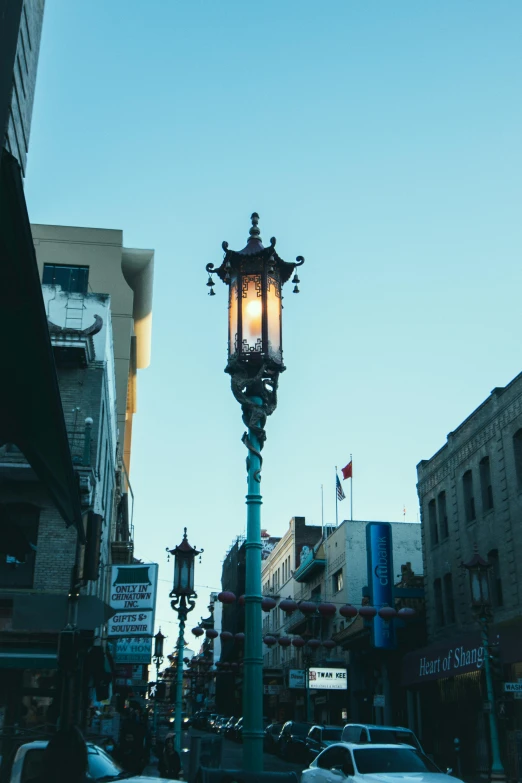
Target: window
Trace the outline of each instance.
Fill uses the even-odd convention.
[[[487,511],[493,509],[493,494],[491,480],[490,461],[488,456],[485,456],[479,463],[482,500],[483,511]]]
[[[337,593],[343,589],[343,572],[341,568],[335,573],[333,574],[332,579],[332,592]]]
[[[452,574],[448,573],[444,577],[444,589],[445,609],[447,621],[449,623],[455,623],[456,619],[452,579]]]
[[[441,538],[445,539],[449,537],[449,532],[447,512],[446,501],[446,495],[445,491],[441,491],[438,496],[438,516],[440,527]]]
[[[444,625],[444,612],[442,591],[442,587],[441,578],[434,580],[435,613],[436,625],[440,627]]]
[[[0,504],[0,527],[2,531],[2,551],[0,555],[0,586],[6,588],[32,588],[37,547],[39,519],[39,508],[27,503]]]
[[[381,774],[406,773],[437,772],[438,768],[425,756],[415,749],[411,748],[377,748],[369,746],[368,748],[354,750],[355,763],[360,774]]]
[[[326,749],[317,757],[317,766],[323,769],[329,769],[338,768],[342,770],[345,775],[354,775],[353,763],[350,751],[346,748],[340,745],[336,745]]]
[[[518,489],[522,489],[522,429],[520,429],[513,435],[513,443],[515,466],[517,485]]]
[[[57,265],[48,264],[44,264],[42,283],[49,285],[59,285],[65,292],[87,294],[88,286],[88,278],[89,268],[81,266],[55,264]]]
[[[488,560],[491,565],[490,574],[490,586],[492,603],[494,608],[498,608],[503,606],[503,595],[502,584],[499,560],[498,550],[490,550],[488,554]]]
[[[469,470],[464,473],[462,480],[465,516],[466,522],[471,522],[476,519],[475,508],[475,504],[473,492],[473,486],[472,471]]]
[[[428,517],[431,540],[432,546],[437,545],[439,541],[437,519],[437,515],[436,508],[435,499],[429,500],[428,509]]]

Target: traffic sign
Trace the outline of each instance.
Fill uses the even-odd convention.
[[[507,692],[511,692],[516,694],[518,693],[522,693],[522,682],[507,682],[505,683],[504,684],[504,691]]]

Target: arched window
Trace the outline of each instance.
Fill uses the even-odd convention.
[[[436,624],[439,628],[444,625],[444,609],[442,589],[442,583],[440,578],[434,580],[434,587],[435,609],[435,616]]]
[[[522,427],[513,436],[513,444],[515,467],[516,476],[518,489],[522,489]]]
[[[440,528],[441,539],[445,539],[449,537],[449,530],[447,513],[446,500],[446,495],[445,491],[441,491],[438,496],[438,517]]]
[[[428,504],[428,517],[430,533],[432,547],[433,546],[439,543],[439,539],[437,520],[437,515],[435,499],[431,499]]]
[[[493,549],[488,554],[488,560],[491,565],[490,574],[490,586],[492,603],[494,608],[498,608],[503,606],[503,595],[501,574],[500,567],[498,549]]]
[[[483,512],[493,509],[494,504],[493,501],[493,493],[491,479],[490,461],[489,456],[486,456],[479,462],[480,478]]]
[[[473,484],[472,471],[469,470],[464,473],[462,480],[463,490],[463,496],[466,522],[471,522],[476,519],[474,495],[473,492]]]
[[[455,623],[456,618],[455,611],[454,593],[453,590],[452,576],[451,572],[444,575],[443,583],[444,581],[444,597],[446,620],[448,624]]]

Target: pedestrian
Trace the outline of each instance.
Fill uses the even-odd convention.
[[[87,747],[83,736],[77,727],[72,727],[58,731],[52,738],[43,752],[41,774],[35,779],[28,783],[87,783],[88,757]]]
[[[166,736],[162,753],[160,758],[159,765],[160,775],[163,777],[173,779],[178,779],[181,772],[181,759],[179,754],[175,748],[173,732],[166,735]]]

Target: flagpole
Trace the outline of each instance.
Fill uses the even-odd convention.
[[[322,530],[322,534],[324,538],[324,495],[323,484],[321,484],[321,510]]]
[[[335,474],[336,478],[335,483],[335,488],[336,508],[336,527],[338,527],[338,505],[337,484],[337,466],[335,466]]]
[[[351,472],[352,474],[350,478],[350,520],[353,521],[353,465],[352,454],[350,454]]]

